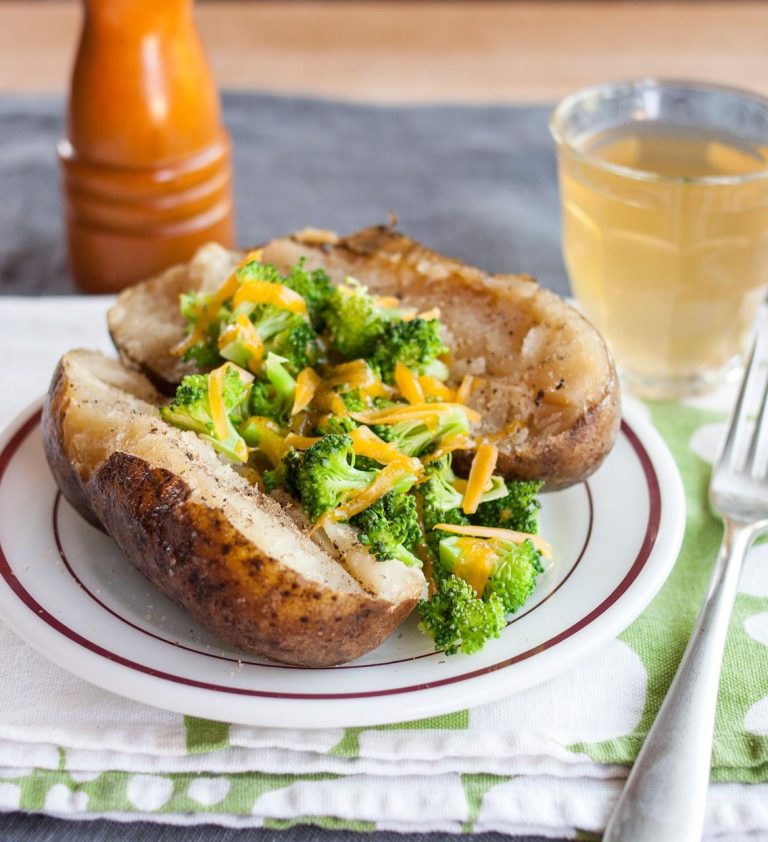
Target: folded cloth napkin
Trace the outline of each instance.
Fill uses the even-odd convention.
[[[645,404],[645,410],[671,448],[683,477],[689,509],[685,540],[679,562],[659,595],[635,623],[590,658],[563,675],[503,701],[418,722],[382,727],[293,731],[235,726],[188,717],[131,702],[85,683],[48,662],[0,626],[0,810],[24,809],[77,818],[89,815],[179,823],[205,822],[278,828],[305,821],[336,828],[424,831],[496,830],[504,833],[589,838],[601,830],[633,759],[669,685],[702,600],[722,530],[705,505],[709,465],[721,433],[732,388],[704,401]],[[713,784],[708,804],[707,837],[731,840],[765,838],[768,822],[768,548],[758,544],[748,560],[734,614],[723,670],[714,752]],[[45,390],[59,354],[73,346],[110,349],[103,314],[111,299],[0,298],[0,427]]]

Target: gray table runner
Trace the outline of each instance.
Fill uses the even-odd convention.
[[[547,129],[548,107],[374,107],[304,99],[233,93],[224,95],[224,118],[234,140],[238,241],[244,246],[309,225],[334,228],[343,233],[386,220],[389,211],[397,213],[403,231],[433,248],[494,272],[526,272],[561,294],[568,289],[559,247],[559,215],[554,155]],[[3,97],[0,106],[0,294],[58,294],[75,292],[66,267],[55,144],[62,131],[62,99],[47,97]]]
[[[389,212],[397,213],[402,230],[435,249],[495,272],[525,272],[536,276],[542,284],[564,294],[568,288],[559,248],[559,216],[554,156],[547,130],[548,107],[377,107],[251,94],[224,94],[224,117],[235,144],[237,225],[240,244],[247,245],[309,225],[329,227],[345,232],[385,220]],[[61,134],[63,101],[57,97],[0,97],[0,294],[67,294],[76,292],[66,267],[55,143]],[[134,839],[207,842],[243,838],[292,842],[312,842],[334,838],[392,840],[403,838],[391,833],[364,835],[300,828],[284,831],[237,831],[214,827],[177,828],[145,824],[127,825],[103,821],[65,822],[43,816],[0,815],[0,838],[14,842],[33,839],[102,840]],[[504,839],[499,834],[480,834],[477,842]],[[426,842],[431,836],[412,835],[408,842]]]

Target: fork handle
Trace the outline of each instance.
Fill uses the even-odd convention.
[[[677,842],[701,842],[710,772],[714,724],[723,651],[744,558],[757,532],[753,525],[737,525],[726,518],[724,536],[715,565],[707,596],[673,682],[654,723],[646,738],[607,826],[602,842],[661,842],[668,839]]]

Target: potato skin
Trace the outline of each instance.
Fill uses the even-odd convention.
[[[68,379],[63,362],[61,359],[55,370],[43,408],[41,423],[44,449],[49,466],[58,486],[66,499],[89,523],[101,529],[102,526],[89,501],[78,471],[72,462],[66,447],[63,426],[69,400],[67,392]]]
[[[166,469],[151,467],[144,459],[118,452],[111,455],[88,483],[89,495],[98,517],[135,567],[164,594],[215,635],[237,647],[283,663],[315,667],[347,663],[379,645],[415,606],[415,600],[396,605],[361,593],[338,592],[311,581],[256,548],[228,523],[222,513],[191,500],[188,485]]]

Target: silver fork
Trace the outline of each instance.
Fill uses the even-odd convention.
[[[765,465],[768,448],[768,373],[765,366],[768,338],[764,334],[755,343],[720,455],[712,474],[709,489],[710,506],[724,520],[724,535],[705,600],[675,678],[637,758],[606,829],[602,842],[700,842],[703,830],[720,671],[727,632],[745,555],[756,537],[768,527],[768,472]],[[757,420],[751,431],[750,409],[759,405]]]

